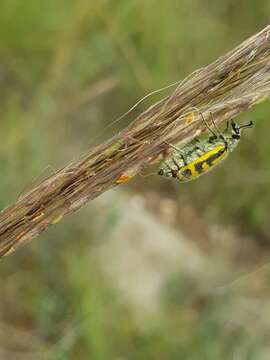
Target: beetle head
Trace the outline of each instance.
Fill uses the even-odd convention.
[[[250,128],[254,126],[254,123],[251,121],[247,124],[240,126],[237,124],[232,120],[231,119],[232,133],[232,138],[238,140],[239,140],[241,136],[241,132],[243,128]]]

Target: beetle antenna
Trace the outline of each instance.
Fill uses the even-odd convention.
[[[255,126],[254,125],[253,121],[251,121],[247,124],[245,124],[241,126],[239,126],[239,129],[243,128],[247,128]]]
[[[221,136],[222,136],[222,134],[216,124],[214,120],[213,114],[214,113],[210,112],[211,120],[214,127],[217,133]]]
[[[216,124],[214,120],[213,114],[214,113],[210,112],[211,120],[215,129],[217,132],[220,138],[225,142],[226,142],[226,140],[223,134],[219,129]],[[227,127],[226,131],[228,128],[228,121],[227,123]]]
[[[239,128],[238,124],[235,123],[234,120],[231,120],[231,125],[234,132],[238,134],[239,132],[240,126]]]
[[[211,128],[208,124],[204,117],[202,112],[199,112],[204,123],[208,130],[212,133],[215,138],[217,138],[217,135]]]

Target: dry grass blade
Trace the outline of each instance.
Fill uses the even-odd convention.
[[[125,181],[139,172],[142,166],[149,165],[166,147],[164,141],[172,143],[184,144],[200,133],[203,129],[203,125],[198,114],[198,110],[204,112],[206,118],[210,111],[214,113],[215,119],[218,123],[235,116],[268,97],[270,93],[270,25],[266,28],[208,66],[195,72],[180,84],[172,94],[155,104],[137,118],[125,129],[108,141],[93,149],[85,156],[77,162],[71,164],[37,186],[0,213],[0,256],[10,253],[22,244],[32,239],[52,224],[58,221],[65,215],[72,213],[84,204],[109,189]]]

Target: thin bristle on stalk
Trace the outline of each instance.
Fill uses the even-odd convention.
[[[200,111],[207,119],[210,113],[214,114],[216,125],[228,119],[232,118],[268,97],[270,93],[270,25],[266,28],[211,64],[196,71],[179,84],[172,94],[153,105],[139,116],[125,129],[108,141],[94,148],[86,155],[76,162],[72,163],[38,185],[0,213],[0,256],[10,253],[21,245],[37,236],[51,224],[56,223],[64,216],[73,212],[89,201],[111,188],[116,186],[128,180],[139,172],[143,166],[150,166],[166,147],[168,143],[176,143],[180,146],[191,140],[204,129],[204,125],[200,120]]]

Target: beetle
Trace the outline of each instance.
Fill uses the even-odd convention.
[[[211,135],[208,139],[204,140],[195,139],[190,143],[186,145],[181,149],[171,144],[167,144],[174,150],[172,154],[164,160],[161,164],[158,174],[163,176],[176,178],[179,182],[186,182],[196,179],[210,170],[220,163],[227,157],[229,153],[233,151],[240,141],[242,129],[247,128],[251,128],[255,124],[251,121],[247,124],[240,126],[233,120],[227,121],[227,125],[224,131],[221,132],[216,125],[214,121],[213,114],[211,113],[211,118],[215,131],[207,123],[202,113],[200,113],[203,121],[208,129],[211,133]]]

